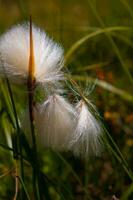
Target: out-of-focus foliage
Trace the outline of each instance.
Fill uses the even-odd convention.
[[[58,41],[64,46],[66,55],[66,67],[72,75],[72,77],[80,86],[82,90],[89,94],[89,99],[95,103],[111,136],[112,136],[122,153],[130,168],[133,161],[132,157],[133,139],[133,83],[128,75],[128,73],[133,75],[133,6],[132,0],[67,0],[49,0],[43,1],[27,0],[0,0],[0,32],[2,33],[12,25],[22,22],[29,19],[29,15],[31,14],[35,23],[49,33],[54,39]],[[115,200],[119,199],[126,200],[133,200],[133,184],[120,163],[115,158],[110,151],[104,151],[101,157],[92,159],[88,161],[73,157],[71,154],[60,154],[44,150],[39,151],[42,171],[46,174],[48,181],[48,188],[53,200],[65,199],[70,200],[70,199],[83,200],[91,199],[96,200]],[[0,145],[0,199],[12,200],[15,192],[14,160],[12,158],[12,153]],[[12,131],[8,114],[9,110],[7,106],[9,102],[5,102],[6,98],[9,98],[6,89],[6,85],[1,78],[0,95],[0,144],[10,145],[10,135]],[[23,87],[20,91],[17,86],[12,85],[12,89],[14,94],[17,110],[19,114],[23,111],[26,101],[23,96]],[[32,186],[30,173],[31,169],[28,163],[25,163],[26,178],[25,182],[28,193],[29,192],[32,200]],[[72,52],[75,43],[89,34],[91,35]],[[102,29],[107,28],[102,33],[92,34]],[[108,31],[110,27],[116,27],[116,30]],[[5,91],[5,99],[2,92]],[[70,93],[70,98],[74,95]]]

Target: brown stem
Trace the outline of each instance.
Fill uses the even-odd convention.
[[[17,200],[18,193],[19,189],[19,185],[18,174],[18,163],[16,159],[16,163],[15,176],[15,194],[13,200]]]
[[[38,162],[37,159],[37,149],[35,133],[34,120],[34,97],[35,79],[35,70],[34,53],[33,37],[32,30],[32,21],[30,16],[30,47],[29,64],[29,71],[27,84],[28,88],[29,106],[29,110],[30,122],[31,130],[32,144],[33,156],[34,160],[33,173],[33,188],[35,199],[38,200],[38,193],[37,176],[38,176],[37,171]]]
[[[31,126],[32,142],[34,144],[32,144],[35,151],[36,153],[36,141],[35,136],[34,119],[34,96],[35,80],[35,75],[34,77],[35,70],[34,53],[33,39],[32,28],[32,21],[30,16],[30,48],[29,63],[29,67],[28,80],[27,84],[28,88],[29,106],[29,110],[30,120]]]

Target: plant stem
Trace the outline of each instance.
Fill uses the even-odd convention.
[[[35,70],[34,55],[33,39],[32,32],[32,21],[30,16],[30,48],[29,65],[29,71],[27,85],[28,89],[29,107],[30,124],[31,128],[32,146],[33,156],[34,160],[33,171],[33,191],[35,196],[35,200],[37,200],[39,199],[38,190],[38,183],[37,185],[38,178],[38,174],[37,170],[38,166],[37,153],[37,149],[35,133],[34,118],[34,95],[35,81],[34,72]]]
[[[20,134],[20,130],[18,118],[16,109],[15,102],[13,96],[12,90],[10,84],[10,83],[6,74],[5,68],[3,63],[2,67],[3,65],[3,69],[4,73],[7,86],[11,102],[14,115],[15,121],[15,123],[16,127],[15,125],[17,132],[17,140],[19,148],[19,152],[15,152],[16,156],[17,155],[16,159],[15,157],[13,158],[17,160],[18,159],[19,159],[18,155],[20,155],[20,165],[21,177],[23,181],[24,179],[24,168],[23,163],[22,148]],[[23,191],[22,194],[23,196]]]

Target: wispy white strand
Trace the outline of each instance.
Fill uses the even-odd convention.
[[[25,24],[23,25],[19,25],[15,26],[8,31],[7,33],[3,34],[0,38],[0,58],[4,63],[4,64],[6,71],[10,78],[16,81],[18,77],[22,81],[26,79],[28,75],[29,53],[29,24]],[[34,26],[33,27],[33,40],[34,46],[35,68],[35,77],[37,82],[43,84],[45,83],[56,84],[56,82],[63,79],[63,74],[61,71],[61,69],[63,65],[63,51],[62,47],[49,38],[44,31],[42,31],[38,28]],[[2,70],[1,66],[0,68],[0,72]]]
[[[37,129],[37,133],[38,133],[41,140],[42,145],[46,146],[44,147],[49,147],[55,150],[68,150],[68,144],[70,143],[71,135],[74,130],[75,126],[75,121],[76,115],[75,111],[71,105],[62,97],[58,95],[55,94],[48,97],[48,98],[41,106],[37,106],[35,112],[35,122]]]
[[[74,130],[73,138],[70,143],[71,149],[76,156],[84,156],[86,157],[94,155],[98,155],[101,151],[101,142],[100,144],[101,128],[99,122],[98,122],[90,111],[89,111],[87,106],[84,101],[81,100],[77,105],[76,108],[78,115],[77,122],[77,126],[75,132]]]

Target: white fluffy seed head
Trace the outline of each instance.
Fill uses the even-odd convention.
[[[37,130],[38,135],[39,133],[39,138],[43,146],[52,148],[54,150],[64,150],[64,151],[68,150],[68,145],[70,141],[73,130],[74,132],[75,122],[75,111],[71,105],[62,97],[58,95],[55,94],[48,97],[48,98],[41,106],[37,106],[35,110],[35,122]]]
[[[16,81],[19,75],[19,79],[24,80],[26,79],[28,75],[29,53],[29,45],[30,41],[29,36],[29,24],[25,24],[23,25],[19,25],[15,26],[12,28],[6,33],[1,36],[0,41],[0,59],[4,64],[6,72],[9,76],[11,78]],[[33,25],[33,40],[34,48],[35,70],[35,77],[37,82],[42,84],[45,83],[56,84],[57,81],[63,78],[63,75],[61,71],[60,71],[63,65],[63,49],[56,43],[47,36],[46,33]],[[1,66],[0,68],[0,72],[2,70]]]
[[[72,150],[76,156],[81,156],[88,157],[94,155],[98,155],[101,151],[101,142],[100,144],[101,128],[99,122],[97,121],[93,115],[88,109],[87,105],[82,100],[77,104],[76,109],[78,114],[77,121],[77,126],[75,131],[73,135],[73,138],[70,145]]]

